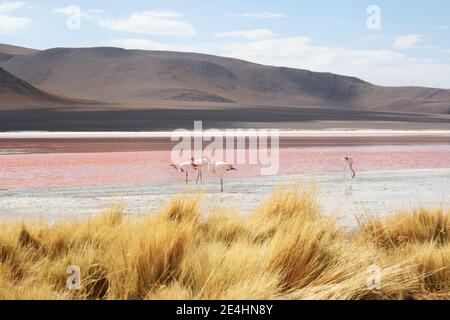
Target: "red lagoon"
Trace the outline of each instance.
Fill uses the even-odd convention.
[[[182,182],[184,178],[171,167],[170,152],[166,150],[160,151],[103,152],[23,154],[10,154],[15,150],[8,150],[8,154],[0,155],[0,189],[81,187],[102,185],[107,186],[160,183],[173,181]],[[331,172],[342,171],[344,167],[343,156],[353,156],[355,171],[450,168],[450,145],[408,145],[406,146],[367,146],[284,148],[279,151],[279,168],[278,175],[295,174],[318,172]],[[261,165],[238,165],[239,171],[229,175],[229,179],[239,179],[259,176]],[[204,174],[206,179],[215,179],[214,175],[208,172]]]

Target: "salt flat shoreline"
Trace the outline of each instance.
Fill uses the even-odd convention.
[[[400,170],[360,172],[356,179],[343,179],[342,172],[328,173],[314,173],[230,180],[225,181],[225,193],[220,194],[217,181],[211,180],[202,185],[191,184],[186,186],[182,183],[167,183],[123,186],[103,186],[76,188],[30,189],[0,190],[0,221],[22,220],[27,221],[38,219],[51,222],[70,219],[84,219],[100,213],[115,203],[125,207],[128,214],[137,216],[157,212],[174,196],[180,194],[202,194],[204,201],[203,211],[205,215],[215,208],[221,209],[225,208],[246,214],[250,212],[269,196],[272,191],[281,185],[298,184],[308,186],[317,185],[320,195],[320,203],[327,214],[338,214],[343,225],[356,226],[355,216],[374,215],[386,216],[400,209],[410,209],[418,206],[435,207],[441,205],[447,208],[450,206],[450,168],[442,169]]]
[[[254,129],[256,130],[243,129],[240,131],[236,129],[225,129],[220,131],[226,136],[232,136],[236,137],[243,136],[254,136],[263,131],[273,132],[277,131],[280,137],[291,138],[314,137],[377,137],[381,136],[388,137],[405,137],[416,136],[439,137],[450,137],[450,130],[359,130],[361,129],[349,130],[332,129],[326,130],[295,130],[269,129]],[[135,132],[64,132],[23,131],[19,132],[0,132],[0,139],[84,139],[107,138],[170,138],[175,135],[173,131]],[[210,136],[205,129],[201,132],[189,131],[185,132],[192,136]]]
[[[29,153],[84,153],[107,152],[154,151],[165,151],[172,150],[179,140],[172,141],[170,132],[7,132],[0,134],[0,154]],[[311,147],[356,146],[425,145],[450,145],[450,130],[318,130],[285,131],[281,130],[279,134],[279,145],[280,149]],[[268,143],[271,144],[272,138],[268,135]],[[249,132],[244,132],[245,137],[250,137]],[[243,135],[236,133],[231,136],[238,137]],[[210,143],[204,140],[204,146]]]

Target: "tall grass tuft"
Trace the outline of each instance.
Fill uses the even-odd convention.
[[[361,219],[355,231],[340,227],[336,218],[324,215],[318,204],[318,192],[314,188],[304,189],[294,186],[284,186],[276,191],[248,216],[222,208],[202,216],[200,196],[177,196],[157,214],[135,217],[125,215],[123,206],[113,206],[98,216],[84,221],[65,221],[50,225],[40,222],[0,223],[0,299],[288,299],[450,299],[450,211],[443,208],[429,209],[419,208],[410,212],[401,212],[385,219]],[[67,268],[73,264],[81,268],[81,287],[78,291],[67,288]],[[374,266],[379,272],[379,287],[369,286]]]

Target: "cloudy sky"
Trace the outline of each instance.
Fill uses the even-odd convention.
[[[139,0],[116,1],[96,0],[60,1],[50,0],[0,1],[0,42],[42,49],[61,47],[115,46],[132,49],[169,50],[207,53],[243,59],[264,64],[284,66],[356,76],[380,85],[412,85],[450,88],[450,0],[370,0],[320,0],[310,1],[288,0],[221,0],[163,0],[159,1]]]

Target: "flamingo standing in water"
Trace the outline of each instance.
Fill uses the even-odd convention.
[[[223,192],[223,178],[225,173],[229,171],[239,171],[230,164],[223,162],[214,162],[213,167],[213,172],[219,176],[220,178],[221,188],[221,192]]]
[[[350,157],[344,157],[345,166],[344,173],[344,177],[345,179],[345,175],[347,167],[347,165],[350,169],[352,174],[352,178],[355,178],[356,174],[354,169],[353,168],[353,163],[354,163],[352,158]]]
[[[180,164],[179,165],[171,164],[171,166],[181,173],[185,173],[185,183],[188,184],[188,179],[189,171],[198,169],[197,168],[197,166],[194,162],[194,158],[192,157],[190,161],[187,161]]]
[[[199,178],[202,185],[203,183],[203,176],[202,169],[207,166],[208,166],[208,170],[209,168],[210,162],[208,157],[203,157],[203,158],[195,160],[193,163],[196,167],[197,173],[197,177],[196,182],[198,185]]]

